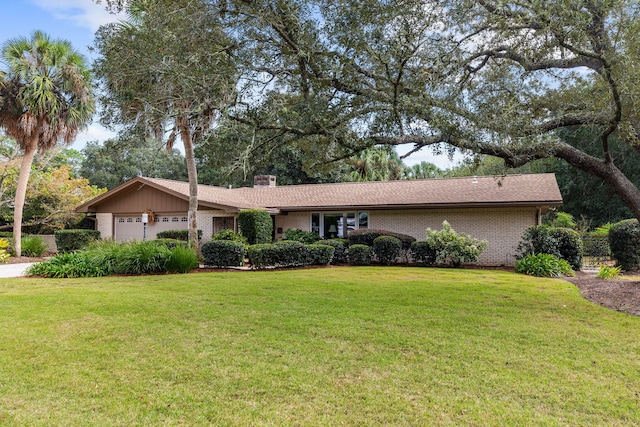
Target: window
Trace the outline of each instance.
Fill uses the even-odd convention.
[[[143,220],[140,218],[136,218],[136,221],[134,222],[139,223]]]
[[[132,223],[133,221],[133,219],[129,217],[128,219],[127,217],[127,223]]]
[[[334,238],[346,238],[350,231],[361,228],[368,228],[368,212],[328,212],[324,213],[311,213],[311,231],[316,233],[327,239]]]
[[[181,222],[186,222],[188,221],[187,217],[181,217]]]
[[[124,223],[125,221],[125,219],[121,217],[121,218],[118,219],[119,224],[120,223]]]
[[[167,217],[163,217],[162,220],[162,222],[169,222],[169,218]]]
[[[173,217],[172,220],[172,222],[179,222],[179,218],[177,217]]]

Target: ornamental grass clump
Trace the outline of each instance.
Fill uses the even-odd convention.
[[[530,254],[516,261],[515,270],[516,272],[533,276],[542,277],[551,277],[572,276],[576,275],[571,266],[567,261],[550,254]]]
[[[21,239],[22,255],[28,257],[40,257],[44,254],[47,249],[47,245],[43,238],[38,236],[26,236]]]
[[[426,233],[427,237],[426,242],[436,253],[435,263],[446,266],[457,267],[465,263],[477,262],[481,254],[487,246],[487,240],[480,241],[467,234],[460,234],[455,231],[447,221],[443,221],[442,230],[435,231],[428,228]]]
[[[597,277],[605,280],[609,280],[618,278],[621,274],[621,270],[622,270],[620,266],[615,267],[605,266],[601,266],[597,274]]]

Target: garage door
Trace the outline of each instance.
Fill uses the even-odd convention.
[[[140,241],[143,240],[144,226],[140,215],[136,216],[115,216],[115,240],[119,241],[136,240]],[[148,241],[156,238],[156,234],[162,231],[181,229],[187,229],[187,213],[182,214],[164,215],[157,215],[154,222],[147,224],[146,231],[146,237]]]

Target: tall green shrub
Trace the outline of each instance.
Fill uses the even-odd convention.
[[[349,247],[348,260],[351,265],[355,265],[366,266],[370,265],[372,261],[372,247],[362,244],[354,244]]]
[[[58,251],[62,253],[76,251],[84,248],[93,242],[100,239],[100,232],[96,230],[78,229],[71,229],[69,230],[58,230],[54,232],[55,240]]]
[[[347,262],[348,246],[348,239],[336,238],[334,239],[327,239],[322,241],[322,245],[328,245],[334,247],[334,255],[331,262],[333,264],[342,264]]]
[[[239,229],[243,236],[247,238],[248,243],[252,245],[257,244],[269,243],[272,241],[273,225],[271,217],[269,213],[263,210],[253,209],[239,211],[238,218]]]
[[[447,221],[443,221],[442,230],[435,231],[428,228],[426,233],[427,235],[426,243],[436,251],[436,263],[439,264],[457,267],[465,263],[476,262],[483,251],[486,247],[488,241],[481,241],[472,237],[467,234],[460,234],[455,231]]]
[[[636,219],[629,219],[618,222],[610,227],[609,234],[609,242],[613,258],[617,261],[617,265],[623,269],[628,271],[632,270],[636,270],[640,268],[640,226]]]
[[[428,242],[424,241],[414,242],[411,245],[411,255],[414,261],[418,264],[425,265],[433,265],[436,261],[437,252],[435,248],[431,247]]]

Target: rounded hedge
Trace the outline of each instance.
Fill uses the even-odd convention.
[[[431,246],[428,242],[424,241],[416,242],[411,243],[411,255],[414,261],[418,264],[424,265],[426,266],[435,264],[437,255],[436,249]]]
[[[372,250],[370,246],[362,244],[355,244],[350,246],[349,247],[348,261],[352,265],[370,265],[372,260]]]
[[[396,237],[392,236],[382,235],[373,240],[373,250],[376,257],[382,264],[387,265],[394,263],[401,253],[402,247],[402,242]]]
[[[322,243],[324,245],[328,245],[334,247],[334,254],[331,264],[342,264],[347,262],[348,246],[348,239],[336,238],[332,239],[323,240]]]
[[[240,242],[228,240],[213,240],[203,244],[201,251],[203,258],[204,265],[220,268],[235,266],[243,265],[245,252],[244,245]]]
[[[621,221],[611,226],[609,233],[609,244],[613,258],[617,261],[617,265],[623,269],[628,271],[633,270],[637,270],[640,266],[640,226],[635,218]]]
[[[411,243],[417,240],[413,236],[408,235],[385,230],[375,229],[360,229],[349,232],[348,236],[349,246],[357,244],[363,244],[371,247],[373,246],[373,242],[377,237],[384,236],[392,236],[398,238],[402,244],[402,249],[406,250],[410,249]]]

